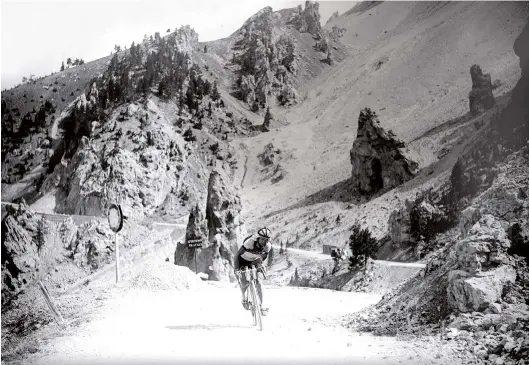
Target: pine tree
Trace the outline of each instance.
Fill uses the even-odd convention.
[[[211,92],[211,98],[213,101],[217,101],[220,97],[220,95],[217,87],[217,83],[218,82],[214,81],[213,88]]]
[[[60,71],[64,71],[65,70],[64,61],[62,61],[62,65],[61,66]]]
[[[72,62],[71,58],[67,58],[67,62],[68,68],[71,66]]]
[[[376,252],[378,248],[377,244],[377,240],[373,237],[368,229],[361,229],[359,224],[355,224],[353,227],[352,232],[349,239],[349,246],[352,254],[349,260],[350,264],[349,268],[353,269],[360,261],[363,257],[363,265],[365,269],[367,262],[368,258],[372,256]]]

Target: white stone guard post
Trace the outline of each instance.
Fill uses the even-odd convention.
[[[197,264],[196,253],[198,248],[202,248],[203,239],[199,238],[195,238],[187,240],[187,248],[190,249],[194,249],[195,272],[196,275],[197,273]]]
[[[118,283],[120,278],[119,273],[119,250],[118,233],[123,227],[123,218],[122,211],[120,205],[112,204],[108,211],[108,220],[110,229],[115,232],[115,250],[116,272],[116,283]]]

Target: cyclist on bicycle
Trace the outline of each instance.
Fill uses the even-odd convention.
[[[264,273],[266,272],[263,262],[267,257],[271,249],[270,237],[272,232],[267,228],[265,227],[258,230],[257,235],[251,235],[244,240],[243,244],[239,250],[235,259],[235,271],[254,266],[260,271]],[[249,306],[246,293],[249,286],[249,284],[243,275],[239,281],[239,283],[242,293],[243,298],[242,303],[244,308],[248,310]],[[262,315],[266,316],[268,312],[268,308],[263,307],[263,295],[260,280],[257,280],[256,285],[261,304]]]

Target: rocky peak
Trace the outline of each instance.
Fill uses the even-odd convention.
[[[360,113],[358,121],[357,137],[350,152],[352,168],[352,179],[354,186],[359,192],[369,194],[379,191],[393,188],[412,178],[415,174],[418,166],[416,162],[412,161],[405,156],[406,149],[404,142],[396,138],[392,131],[386,131],[381,127],[377,115],[368,108],[364,108]]]
[[[268,7],[263,9],[245,22],[243,26],[237,34],[237,40],[233,47],[232,64],[237,67],[235,71],[238,76],[234,86],[239,92],[239,97],[251,106],[252,111],[256,112],[270,104],[270,96],[276,93],[279,102],[283,105],[295,99],[296,93],[292,89],[290,75],[295,74],[297,67],[295,60],[295,49],[294,42],[288,34],[282,34],[278,36],[274,36],[273,28],[274,20],[278,14],[272,12],[272,8]]]
[[[174,39],[176,46],[179,51],[184,53],[191,54],[193,50],[198,47],[199,40],[198,35],[193,28],[189,25],[184,25],[186,26],[182,26],[169,36],[169,37]]]
[[[306,1],[305,6],[303,10],[300,4],[297,9],[298,10],[291,21],[292,24],[302,33],[306,32],[311,34],[315,36],[319,36],[322,32],[321,23],[320,25],[319,2],[314,2]]]
[[[492,91],[493,88],[490,74],[483,74],[480,66],[475,64],[476,65],[471,66],[470,71],[472,82],[472,89],[469,95],[470,114],[477,114],[493,107],[495,103],[495,100]]]
[[[259,11],[248,19],[246,21],[241,28],[241,32],[244,34],[250,33],[255,30],[267,31],[271,31],[271,23],[273,16],[273,11],[272,7],[268,6]]]

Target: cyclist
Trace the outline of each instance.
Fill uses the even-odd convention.
[[[269,229],[264,227],[257,231],[257,235],[253,234],[245,239],[235,258],[235,271],[254,266],[261,272],[266,273],[266,270],[262,263],[267,257],[271,249],[271,245],[270,241],[271,233]],[[242,293],[243,298],[242,303],[244,308],[248,310],[249,308],[249,304],[247,298],[247,291],[249,284],[243,275],[239,279],[239,283]],[[256,285],[261,304],[262,315],[265,316],[268,314],[268,308],[263,307],[263,297],[261,284],[258,278]]]

